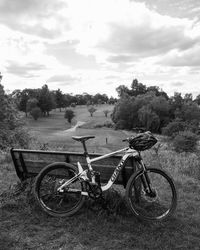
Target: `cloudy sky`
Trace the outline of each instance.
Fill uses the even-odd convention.
[[[60,89],[65,93],[80,93],[87,92],[93,94],[98,92],[116,96],[116,89],[119,85],[124,84],[130,87],[133,77],[148,86],[155,85],[161,88],[171,96],[174,92],[191,93],[195,96],[200,93],[200,1],[194,0],[139,0],[135,1],[127,0],[0,0],[0,71],[3,76],[2,83],[7,90],[30,88],[38,88],[47,83],[50,89]]]

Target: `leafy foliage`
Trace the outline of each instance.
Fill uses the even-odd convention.
[[[97,109],[92,106],[88,108],[88,112],[89,112],[92,118],[93,114]]]
[[[23,128],[23,124],[22,119],[19,113],[16,109],[12,99],[8,96],[5,93],[2,85],[0,85],[0,107],[1,105],[0,114],[0,149],[5,149],[9,147],[13,147],[14,145],[23,147],[28,145],[29,140],[30,138],[27,131]]]
[[[181,131],[184,131],[185,129],[185,123],[179,119],[177,119],[171,122],[165,127],[163,128],[162,133],[165,135],[172,137],[176,136],[177,133]]]
[[[47,85],[45,84],[42,88],[39,94],[38,102],[38,106],[39,106],[44,116],[47,115],[49,115],[49,113],[54,107],[55,109],[55,105],[56,105],[52,94],[49,90]]]
[[[175,133],[182,131],[186,129],[194,132],[198,131],[198,127],[200,122],[200,109],[198,105],[198,97],[193,102],[191,94],[185,94],[184,99],[181,95],[181,93],[175,93],[170,99],[166,93],[155,86],[146,87],[143,83],[139,83],[137,79],[134,79],[131,85],[130,89],[124,85],[120,85],[117,89],[118,94],[120,98],[115,107],[112,115],[112,119],[115,124],[115,128],[126,129],[131,129],[134,127],[143,127],[147,130],[151,130],[153,132],[161,133],[163,130],[163,134],[172,136]]]
[[[70,109],[66,109],[64,117],[65,117],[68,121],[70,124],[72,120],[75,116],[74,111]]]
[[[31,112],[32,110],[33,109],[37,107],[38,107],[38,100],[35,98],[30,98],[29,100],[28,98],[26,109],[27,112]]]
[[[31,109],[30,114],[34,119],[35,120],[36,120],[40,117],[41,113],[41,111],[39,107],[33,107],[35,108]]]
[[[158,131],[160,124],[160,120],[158,115],[147,105],[148,106],[144,106],[138,110],[138,115],[139,121],[140,121],[142,126],[146,128],[148,130],[153,131],[151,132]]]
[[[178,133],[173,140],[173,145],[176,152],[194,152],[196,150],[197,146],[198,138],[199,140],[198,136],[190,131],[182,131]]]
[[[107,117],[109,112],[111,111],[109,110],[104,110],[103,112],[105,116],[106,117]]]
[[[61,90],[59,89],[55,91],[55,100],[57,108],[59,108],[61,112],[61,107],[62,108],[65,107],[65,97]]]

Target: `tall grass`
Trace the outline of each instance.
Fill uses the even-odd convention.
[[[143,152],[142,154],[146,163],[153,167],[163,168],[169,172],[175,180],[178,192],[178,206],[175,214],[169,221],[158,224],[147,223],[136,220],[127,209],[124,200],[124,191],[121,186],[117,186],[105,193],[104,201],[95,202],[91,201],[86,202],[84,209],[78,214],[72,217],[60,219],[50,217],[45,214],[38,207],[33,198],[32,191],[33,179],[22,185],[18,182],[11,160],[9,152],[0,152],[0,195],[1,213],[0,220],[1,224],[0,237],[0,248],[3,249],[113,249],[177,249],[199,249],[199,244],[200,234],[199,230],[200,182],[199,170],[200,162],[199,155],[192,153],[183,153],[179,154],[171,150],[167,146]],[[36,142],[29,148],[49,150],[62,150],[61,145],[45,144]]]
[[[160,167],[167,170],[172,176],[173,174],[174,179],[178,179],[183,178],[184,175],[193,178],[197,180],[200,180],[200,167],[199,169],[200,161],[199,152],[193,153],[188,153],[184,152],[182,153],[178,153],[172,150],[168,149],[164,149],[164,150],[161,149],[157,152],[153,151],[155,150],[150,150],[144,153],[144,158],[146,162],[155,167]]]

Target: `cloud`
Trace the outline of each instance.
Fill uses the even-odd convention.
[[[16,0],[14,1],[0,0],[0,22],[3,23],[11,29],[21,31],[25,33],[37,35],[37,36],[47,38],[53,38],[58,37],[61,32],[60,28],[60,21],[64,20],[56,13],[64,6],[65,6],[63,1],[43,0]],[[67,22],[65,18],[65,26],[65,30],[67,27]]]
[[[183,82],[171,82],[171,84],[170,85],[174,87],[180,87],[185,85],[185,83]]]
[[[50,82],[60,83],[58,84],[62,86],[75,84],[82,79],[79,79],[81,78],[70,76],[72,75],[55,75],[51,77],[46,81],[48,82],[52,83]]]
[[[132,27],[123,26],[118,24],[113,24],[111,27],[111,34],[108,41],[103,42],[99,43],[98,46],[108,51],[108,52],[115,53],[115,55],[108,58],[111,61],[116,62],[123,61],[127,62],[131,60],[133,56],[139,58],[143,57],[157,56],[168,52],[173,49],[177,48],[178,50],[183,51],[194,46],[197,41],[198,40],[185,35],[184,32],[183,27],[179,26],[175,27],[169,27],[164,29],[163,27],[155,28],[151,27],[151,24],[146,23],[137,27],[133,25]],[[120,52],[120,56],[116,55]]]
[[[59,61],[64,65],[68,65],[73,68],[78,69],[97,69],[99,65],[97,64],[96,59],[94,55],[83,55],[79,53],[76,51],[76,47],[80,44],[78,40],[67,40],[58,43],[50,44],[48,43],[44,46],[46,46],[46,54],[51,55],[52,55]]]
[[[163,65],[166,65],[174,67],[182,67],[186,66],[191,67],[199,67],[200,65],[200,43],[199,46],[195,46],[194,48],[191,48],[183,52],[175,51],[164,57],[159,63]]]
[[[8,64],[8,66],[6,66],[6,69],[8,73],[23,77],[27,78],[31,78],[37,76],[36,72],[39,73],[38,71],[40,71],[46,69],[45,65],[34,63],[31,62],[26,64],[21,64],[15,61],[9,61]]]
[[[133,62],[134,60],[138,60],[137,59],[136,57],[124,54],[120,54],[118,55],[110,56],[106,59],[110,62],[115,63],[123,63],[121,62],[126,63]]]
[[[198,1],[194,0],[178,0],[174,1],[166,0],[156,0],[152,1],[146,0],[142,0],[148,7],[148,8],[156,10],[159,13],[163,15],[168,15],[174,17],[186,18],[195,19],[193,18],[199,19],[200,15],[199,16],[200,8],[200,4]],[[135,0],[133,1],[141,2],[141,0]]]

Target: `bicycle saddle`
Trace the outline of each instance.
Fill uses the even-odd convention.
[[[89,139],[95,138],[95,136],[94,136],[88,135],[90,136],[74,136],[71,138],[77,141],[83,142]]]

